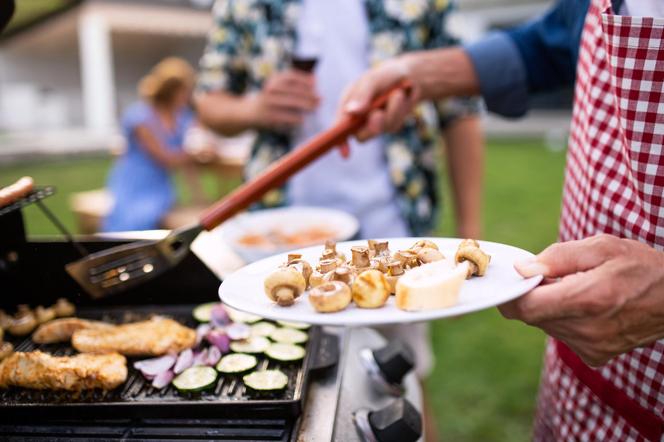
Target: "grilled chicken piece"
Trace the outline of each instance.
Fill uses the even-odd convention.
[[[73,356],[56,357],[40,351],[32,352],[18,352],[13,354],[0,362],[0,389],[14,386],[35,389],[62,390],[77,391],[98,388],[108,390],[114,389],[126,381],[127,373],[126,357],[116,353],[98,354],[81,354]]]
[[[171,319],[157,316],[145,321],[113,326],[106,328],[92,328],[75,331],[72,337],[72,346],[80,352],[117,352],[129,356],[157,356],[172,352],[176,353],[194,346],[196,337],[195,331]]]
[[[36,343],[41,344],[47,344],[63,342],[69,342],[74,332],[81,329],[102,328],[106,328],[113,327],[113,325],[99,321],[93,321],[76,318],[63,318],[49,321],[39,326],[32,336],[32,340]]]

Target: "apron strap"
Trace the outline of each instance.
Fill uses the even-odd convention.
[[[563,342],[555,340],[557,354],[565,364],[573,371],[577,378],[597,396],[602,402],[610,407],[644,437],[649,440],[659,442],[664,436],[664,421],[657,416],[650,410],[643,407],[636,401],[628,396],[625,392],[619,389],[611,382],[607,380],[596,370],[588,366]]]

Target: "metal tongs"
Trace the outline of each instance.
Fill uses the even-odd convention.
[[[345,116],[331,128],[321,133],[272,164],[270,167],[252,180],[247,182],[203,212],[198,223],[175,230],[159,241],[148,240],[115,247],[88,255],[82,259],[65,265],[67,271],[93,298],[100,298],[121,292],[154,278],[176,265],[187,255],[191,244],[202,230],[211,230],[261,198],[268,191],[285,183],[287,179],[330,150],[344,142],[365,123],[370,111],[382,108],[386,105],[392,93],[401,90],[407,93],[411,90],[410,83],[404,80],[373,100],[367,112],[361,115]]]

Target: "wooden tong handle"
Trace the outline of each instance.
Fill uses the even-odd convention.
[[[402,81],[374,99],[367,112],[360,115],[347,115],[331,128],[319,134],[281,158],[252,180],[248,181],[206,210],[201,216],[200,223],[205,230],[211,230],[237,213],[257,201],[270,190],[283,184],[293,175],[313,161],[333,148],[339,145],[356,132],[365,122],[370,112],[383,107],[387,104],[391,94],[399,90],[409,93],[411,86],[407,79]]]

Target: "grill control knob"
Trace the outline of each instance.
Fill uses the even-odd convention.
[[[385,407],[376,411],[369,411],[365,409],[361,409],[355,412],[353,416],[356,428],[361,438],[364,442],[414,442],[421,438],[422,430],[422,422],[420,414],[410,402],[405,399],[401,398],[395,400]]]
[[[380,391],[396,396],[401,396],[403,393],[402,381],[405,375],[414,368],[414,355],[412,349],[404,343],[400,341],[396,341],[376,350],[364,349],[360,351],[360,357],[362,364],[366,370],[374,386]]]

